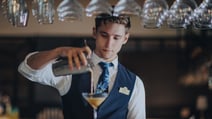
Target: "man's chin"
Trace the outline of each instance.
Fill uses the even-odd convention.
[[[110,61],[114,59],[114,56],[110,55],[104,55],[103,58],[108,61]]]

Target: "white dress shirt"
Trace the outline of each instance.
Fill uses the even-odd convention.
[[[19,65],[18,70],[20,73],[28,79],[32,81],[40,83],[44,85],[48,85],[53,87],[56,88],[59,92],[61,96],[66,94],[69,90],[71,86],[72,76],[73,75],[55,77],[52,71],[52,64],[56,61],[52,61],[42,68],[38,70],[36,70],[32,69],[28,64],[27,66],[27,61],[28,57],[37,52],[35,52],[28,55],[27,55],[24,61]],[[137,76],[136,75],[136,80],[134,85],[134,89],[131,96],[128,106],[128,110],[129,110],[128,114],[127,119],[146,119],[145,92],[143,83],[141,79]],[[94,88],[95,90],[100,74],[101,76],[102,71],[101,67],[97,64],[100,63],[98,62],[105,61],[99,57],[94,53],[93,52],[91,57],[94,64],[93,72],[94,76],[93,78],[94,80]],[[112,62],[114,66],[109,68],[110,77],[109,86],[109,92],[110,92],[112,88],[117,74],[118,68],[118,57],[112,61]]]

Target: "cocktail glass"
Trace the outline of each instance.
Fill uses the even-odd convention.
[[[82,92],[82,95],[85,100],[90,104],[93,109],[93,118],[96,119],[97,119],[97,110],[99,106],[103,103],[106,98],[107,98],[108,94],[107,92],[102,92],[98,93],[100,92],[97,93],[94,89],[94,82],[93,73],[93,69],[92,71],[94,64],[93,66],[93,62],[92,62],[90,57],[87,57],[88,63],[90,67],[91,80],[90,91],[91,92]],[[87,47],[87,43],[85,39],[85,44]]]
[[[108,93],[91,93],[83,92],[82,95],[85,100],[92,106],[93,110],[93,115],[94,119],[97,119],[97,110],[98,108],[103,102],[107,97],[108,95]]]

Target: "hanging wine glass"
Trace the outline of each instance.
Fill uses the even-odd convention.
[[[36,18],[37,18],[38,12],[38,7],[39,9],[38,4],[39,1],[37,0],[32,0],[31,7],[32,5],[32,16]]]
[[[143,24],[144,28],[160,28],[163,24],[167,16],[169,6],[168,5],[166,1],[167,0],[146,0],[143,7],[143,15],[142,13]]]
[[[55,15],[54,6],[54,0],[33,0],[32,3],[32,14],[37,20],[39,24],[52,24],[54,21],[54,13]]]
[[[132,0],[119,0],[117,4],[116,4],[114,8],[114,12],[113,14],[114,16],[129,15],[127,16],[133,15],[140,16],[142,10],[141,7],[136,1]]]
[[[28,10],[26,2],[23,0],[7,0],[7,6],[4,8],[8,11],[4,11],[6,12],[6,16],[8,20],[13,26],[18,27],[25,27],[27,26],[28,18]]]
[[[195,0],[183,0],[183,2],[190,6],[192,9],[193,10],[197,8],[198,6]]]
[[[199,6],[199,7],[194,10],[194,15],[193,13],[194,21],[194,27],[198,29],[211,29],[212,27],[212,0],[204,0]]]
[[[113,11],[112,7],[108,2],[108,0],[91,0],[87,6],[85,10],[86,12],[86,16],[90,17],[92,16],[96,16],[102,13],[103,13],[107,14],[112,15],[112,9]]]
[[[7,14],[8,8],[7,0],[2,0],[1,3],[1,7],[2,15],[6,18],[7,18]]]
[[[57,18],[61,21],[69,21],[71,22],[76,21],[80,21],[82,20],[84,8],[83,7],[78,1],[74,0],[63,0],[59,5],[57,8],[58,16],[60,18]]]
[[[170,8],[169,12],[168,13],[167,23],[170,28],[187,28],[191,25],[192,21],[193,7],[192,9],[193,4],[192,6],[187,3],[189,2],[184,2],[187,0],[183,1],[185,0],[176,0],[172,5]]]
[[[15,16],[14,20],[13,25],[19,27],[26,27],[27,25],[29,12],[28,11],[27,5],[25,1],[26,0],[19,0],[19,5],[20,5],[18,10],[16,14],[15,12]]]

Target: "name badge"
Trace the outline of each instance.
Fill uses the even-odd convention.
[[[130,94],[130,90],[126,87],[120,87],[119,89],[119,93],[126,94],[124,95],[129,95]]]

